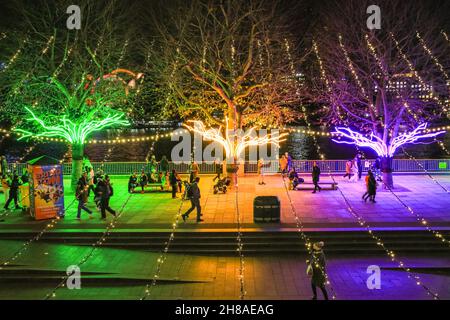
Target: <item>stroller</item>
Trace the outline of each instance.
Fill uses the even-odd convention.
[[[220,191],[224,193],[224,195],[227,191],[227,187],[231,184],[231,180],[229,177],[225,177],[221,179],[218,179],[217,183],[214,186],[214,194],[216,194]]]

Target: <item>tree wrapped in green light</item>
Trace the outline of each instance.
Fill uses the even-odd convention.
[[[44,137],[53,137],[63,139],[72,146],[72,185],[76,184],[77,180],[81,174],[85,143],[88,137],[94,133],[107,128],[120,127],[129,125],[126,115],[122,109],[126,106],[127,98],[122,84],[115,81],[103,81],[97,80],[95,86],[85,81],[81,81],[77,84],[72,86],[72,90],[54,78],[39,77],[31,80],[29,84],[23,88],[20,96],[13,101],[9,101],[19,110],[18,114],[23,119],[13,130],[21,135],[20,139],[26,139]],[[86,78],[83,73],[81,79]],[[87,75],[92,79],[93,75]]]

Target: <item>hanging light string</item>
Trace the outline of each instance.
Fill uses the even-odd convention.
[[[10,258],[0,263],[0,271],[3,267],[7,266],[13,262],[17,259],[29,248],[31,244],[35,243],[40,240],[45,233],[50,230],[54,228],[61,219],[60,215],[55,217],[55,218],[51,219],[39,233],[35,236],[26,242],[17,250],[15,252]],[[74,203],[75,203],[76,199],[75,199],[63,210],[63,214],[62,216],[69,210]],[[54,170],[56,169],[52,169],[52,171]]]
[[[442,150],[443,151],[448,155],[450,155],[450,151],[448,150],[443,142],[436,139],[436,138],[435,136],[434,141],[439,145]]]
[[[435,299],[439,299],[438,294],[432,291],[424,284],[422,282],[420,278],[417,274],[411,272],[410,268],[405,267],[405,264],[401,261],[397,260],[395,252],[387,248],[380,237],[376,236],[369,224],[358,214],[355,211],[352,207],[349,201],[345,195],[340,188],[337,189],[344,200],[346,207],[349,212],[358,222],[360,226],[364,227],[372,238],[376,241],[377,245],[382,247],[388,256],[392,261],[397,263],[400,268],[408,273],[408,278],[413,279],[418,286],[420,286],[426,290],[427,294],[431,296]],[[325,156],[322,152],[317,140],[317,139],[314,135],[313,138],[314,144],[319,155],[321,160],[323,161],[325,160]],[[332,174],[330,165],[326,161],[328,173],[334,184],[336,184],[335,178]],[[311,127],[311,123],[308,121],[307,122],[308,129]],[[306,108],[303,108],[303,112],[306,112]],[[309,119],[306,115],[304,119]]]
[[[16,61],[19,57],[23,51],[24,48],[29,41],[28,37],[25,38],[25,39],[21,41],[21,43],[19,47],[15,52],[9,59],[7,64],[5,65],[3,69],[0,70],[0,73],[4,72],[12,66]]]
[[[373,56],[377,63],[377,64],[385,78],[389,78],[389,74],[384,65],[379,57],[375,48],[371,42],[367,33],[365,36],[367,46],[371,55]],[[416,112],[413,112],[410,107],[409,104],[404,101],[403,100],[403,104],[405,108],[409,115],[413,117],[415,121],[419,122],[420,120]],[[396,88],[398,96],[399,95],[400,97],[400,93],[398,92],[398,88]]]
[[[433,234],[435,238],[436,238],[446,246],[450,246],[450,241],[444,237],[442,233],[433,229],[433,228],[429,227],[429,222],[420,214],[415,211],[408,205],[394,192],[390,186],[383,182],[384,185],[390,192],[405,208],[412,215],[416,218],[417,222],[421,224],[427,231]]]
[[[432,230],[428,225],[428,222],[420,215],[415,212],[412,208],[407,205],[394,193],[390,187],[385,184],[385,185],[401,204],[412,214],[413,214],[420,223],[425,226],[426,229],[434,234],[439,239],[444,242],[450,243],[444,238],[442,234],[437,231]],[[385,70],[381,61],[376,53],[375,49],[370,42],[367,33],[366,36],[366,40],[369,48],[372,54],[378,63],[379,66],[383,73],[387,74],[387,71]],[[330,175],[335,183],[334,177],[331,176],[331,169],[328,163],[326,164],[330,169]],[[440,185],[431,175],[429,175],[434,181]],[[343,197],[346,197],[340,189],[339,190]],[[405,107],[409,105],[405,102],[404,102]],[[356,149],[360,152],[359,148]],[[418,163],[416,159],[414,160]],[[448,191],[445,188],[443,189]],[[394,37],[394,41],[396,41]]]
[[[289,201],[291,206],[291,211],[294,216],[295,221],[297,230],[300,234],[300,238],[305,242],[305,247],[308,254],[311,255],[312,253],[312,243],[309,239],[304,232],[304,226],[301,220],[298,215],[294,204],[289,193],[288,187],[287,187],[284,176],[282,174],[282,179],[285,190]],[[315,267],[320,270],[322,274],[326,280],[326,284],[330,289],[332,300],[336,300],[336,295],[329,278],[324,268],[323,268],[316,262]],[[301,106],[308,132],[311,132],[311,124],[309,120],[308,114],[305,106],[303,104]],[[292,58],[290,54],[290,47],[286,39],[286,50],[288,54],[288,59],[292,62]],[[321,66],[320,56],[318,54],[318,50],[317,46],[314,41],[315,51]],[[318,146],[317,141],[315,135],[313,135],[314,144]],[[291,68],[292,76],[295,76],[295,70]],[[324,71],[323,73],[324,78],[327,79]],[[332,90],[330,88],[329,92]]]
[[[402,145],[402,150],[404,154],[405,154],[419,166],[427,175],[431,180],[442,188],[445,192],[450,193],[450,191],[443,186],[438,180],[434,178],[422,164],[413,156],[407,152],[403,146]]]
[[[138,300],[146,300],[150,296],[152,288],[154,288],[156,285],[161,273],[162,267],[167,258],[167,254],[170,248],[170,246],[175,237],[175,233],[179,224],[179,219],[180,221],[182,207],[187,194],[187,187],[181,197],[179,206],[176,214],[174,218],[174,222],[172,224],[172,229],[168,239],[164,244],[164,247],[159,256],[156,262],[156,267],[151,282],[146,284],[143,296]],[[154,145],[159,138],[159,130],[153,142],[150,149],[146,156],[146,163],[148,163],[149,158],[154,149]],[[174,66],[171,75],[172,79],[174,75],[179,62],[178,56],[175,60]],[[165,102],[165,107],[168,107],[170,100],[169,94],[168,96],[167,94]],[[177,49],[178,54],[180,49]]]
[[[130,200],[133,194],[129,194],[128,196],[120,208],[117,215],[113,219],[107,226],[105,230],[96,242],[92,244],[89,252],[80,260],[75,264],[79,267],[85,264],[94,254],[96,250],[100,247],[108,240],[108,236],[110,235],[112,231],[117,225],[118,220],[119,220],[123,213],[123,210]],[[56,297],[56,291],[60,288],[65,286],[67,279],[71,276],[69,274],[62,276],[60,283],[49,293],[44,297],[44,301]]]
[[[381,238],[375,234],[372,227],[354,210],[348,199],[340,188],[337,188],[345,203],[347,211],[357,220],[359,225],[365,228],[372,239],[376,241],[376,244],[382,248],[385,252],[392,262],[397,263],[398,267],[408,273],[408,278],[412,279],[417,285],[422,287],[427,293],[427,295],[432,296],[434,300],[439,300],[438,294],[433,291],[426,285],[422,282],[420,277],[415,273],[411,272],[410,268],[405,266],[405,263],[397,258],[397,254],[392,250],[388,249]],[[337,184],[336,180],[332,174],[330,165],[326,162],[329,177],[332,179],[333,183]],[[322,154],[320,159],[324,160],[324,155]],[[316,143],[316,147],[320,150],[318,145]],[[317,141],[314,142],[317,143]]]
[[[291,213],[293,214],[296,224],[296,228],[301,238],[305,243],[305,249],[309,256],[313,255],[312,254],[312,247],[313,243],[305,233],[304,230],[304,226],[302,222],[297,213],[296,209],[289,192],[289,189],[286,183],[284,175],[281,175],[283,183],[291,208]],[[329,286],[331,295],[333,300],[337,299],[336,298],[336,294],[333,288],[329,279],[328,275],[323,267],[316,262],[315,267],[320,270],[322,274],[326,280],[326,284]]]
[[[342,50],[344,54],[349,69],[353,77],[356,82],[359,89],[361,91],[369,106],[369,108],[376,116],[376,110],[372,100],[369,96],[367,92],[362,84],[360,79],[356,71],[353,63],[345,46],[344,47],[343,38],[341,34],[339,34],[338,37],[339,43]]]
[[[0,271],[2,268],[2,266],[6,266],[8,265],[17,259],[28,249],[30,245],[40,240],[45,233],[50,230],[54,228],[61,219],[60,215],[55,217],[56,218],[51,219],[49,223],[45,225],[45,226],[37,235],[26,242],[8,259],[1,263],[0,264]],[[72,206],[75,203],[76,199],[73,199],[68,206],[64,208],[62,216],[66,215],[65,214]],[[61,158],[62,161],[67,154],[67,153]],[[57,174],[52,174],[49,176],[54,176]],[[52,169],[53,172],[56,169]]]
[[[144,295],[138,300],[146,300],[150,296],[152,288],[155,287],[160,276],[161,270],[163,265],[167,258],[167,254],[169,250],[171,244],[175,237],[175,233],[179,224],[181,213],[182,208],[186,195],[186,187],[183,195],[182,195],[178,209],[178,210],[175,216],[174,221],[172,224],[172,229],[170,235],[168,239],[164,244],[164,248],[161,252],[156,262],[156,266],[154,274],[150,283],[147,283],[145,288]]]
[[[440,30],[442,31],[440,32],[443,36],[447,42],[450,42],[450,40],[448,36],[444,30]]]
[[[448,73],[445,70],[443,66],[439,61],[437,58],[429,48],[422,37],[418,31],[416,31],[416,37],[419,41],[420,42],[422,47],[424,50],[429,56],[433,61],[434,63],[438,68],[447,80],[449,79]]]
[[[245,277],[244,279],[245,271],[245,259],[243,249],[244,251],[244,245],[242,232],[241,227],[241,216],[239,206],[239,189],[237,171],[234,175],[235,202],[236,223],[237,229],[237,248],[236,250],[239,256],[239,273],[240,293],[240,297],[239,295],[240,300],[244,300],[246,295],[245,284]]]
[[[328,78],[319,52],[319,48],[315,40],[312,40],[313,49],[315,53],[319,66],[320,73],[320,77],[322,81],[325,85],[327,92],[331,95],[332,91],[329,79]],[[339,105],[336,105],[337,110],[337,114],[341,122],[345,123],[344,117],[343,117],[341,113],[341,109]],[[289,52],[288,57],[289,58],[290,57],[290,53]],[[286,49],[289,51],[289,48]]]
[[[428,91],[431,98],[435,100],[438,105],[447,113],[447,109],[445,105],[442,105],[435,93],[432,85],[427,85],[423,79],[413,65],[410,60],[404,52],[399,43],[392,32],[390,32],[390,36],[394,42],[397,50],[400,54],[402,58],[406,63],[407,64],[410,71],[415,77],[419,82],[423,89]]]

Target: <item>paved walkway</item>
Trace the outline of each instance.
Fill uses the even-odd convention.
[[[166,262],[162,265],[160,279],[150,292],[150,299],[239,299],[240,290],[239,273],[239,261],[236,256],[173,254],[169,251]],[[81,268],[81,290],[70,290],[61,287],[56,293],[56,299],[138,299],[143,296],[146,284],[150,282],[154,274],[158,255],[154,253],[119,249],[99,248]],[[425,290],[419,286],[402,271],[391,270],[395,265],[384,256],[327,256],[327,270],[337,299],[430,299]],[[76,265],[91,248],[37,243],[17,260],[15,265],[0,270],[0,299],[42,299],[57,285],[69,265]],[[311,299],[309,279],[306,274],[306,257],[291,255],[254,255],[245,257],[245,267],[244,280],[247,299]],[[450,280],[448,267],[450,258],[417,256],[415,257],[403,257],[406,265],[416,270],[424,283],[443,299],[450,299]],[[381,269],[381,290],[368,290],[366,283],[368,276],[366,270],[369,265],[378,265]],[[0,256],[4,257],[20,246],[21,242],[0,241]],[[10,279],[20,271],[22,279]]]
[[[433,225],[443,227],[450,227],[450,195],[426,175],[402,175],[395,177],[395,192],[402,201],[412,208],[414,212],[424,217]],[[288,191],[299,217],[307,228],[319,228],[356,227],[355,219],[349,212],[341,193],[336,190],[324,190],[313,195],[310,190]],[[386,227],[421,227],[414,216],[387,190],[379,190],[376,204],[363,202],[360,198],[365,191],[364,181],[353,183],[336,176],[340,188],[354,210],[373,226]],[[180,206],[180,198],[172,200],[170,192],[148,192],[134,194],[123,210],[123,214],[120,219],[119,228],[144,229],[148,228],[168,229],[177,213]],[[279,175],[266,176],[267,185],[259,186],[255,175],[248,175],[239,179],[238,205],[244,227],[255,228],[264,226],[253,224],[253,198],[259,195],[277,195],[281,202],[281,218],[282,226],[293,226],[295,220],[283,182]],[[195,224],[195,212],[186,224],[180,224],[180,228],[192,229],[201,228],[233,228],[236,224],[236,195],[233,189],[226,194],[212,194],[212,176],[202,174],[200,184],[202,192],[201,205],[202,203],[205,223]],[[16,210],[5,215],[0,212],[0,219],[5,219],[0,225],[6,228],[21,229],[41,228],[46,222],[34,221]],[[75,220],[76,212],[76,203],[67,210],[66,219],[58,223],[58,228],[103,228],[106,223],[99,220],[100,214],[96,212],[97,219],[89,220],[84,213],[82,222]],[[111,177],[115,188],[115,194],[111,202],[112,207],[119,210],[128,198],[127,187],[127,177]],[[434,177],[450,191],[450,174]],[[74,200],[73,194],[68,191],[65,199],[66,207]],[[184,201],[182,211],[187,210],[190,202]],[[323,174],[322,182],[332,181]],[[0,206],[4,205],[4,197],[0,197]],[[92,199],[89,206],[95,210]],[[305,177],[306,181],[310,181],[310,177]],[[68,179],[65,185],[70,185]]]

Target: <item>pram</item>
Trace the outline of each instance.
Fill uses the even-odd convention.
[[[214,186],[214,194],[216,194],[220,191],[224,193],[224,195],[227,191],[227,187],[231,184],[231,180],[229,177],[225,177],[221,179],[218,179],[217,183]]]

